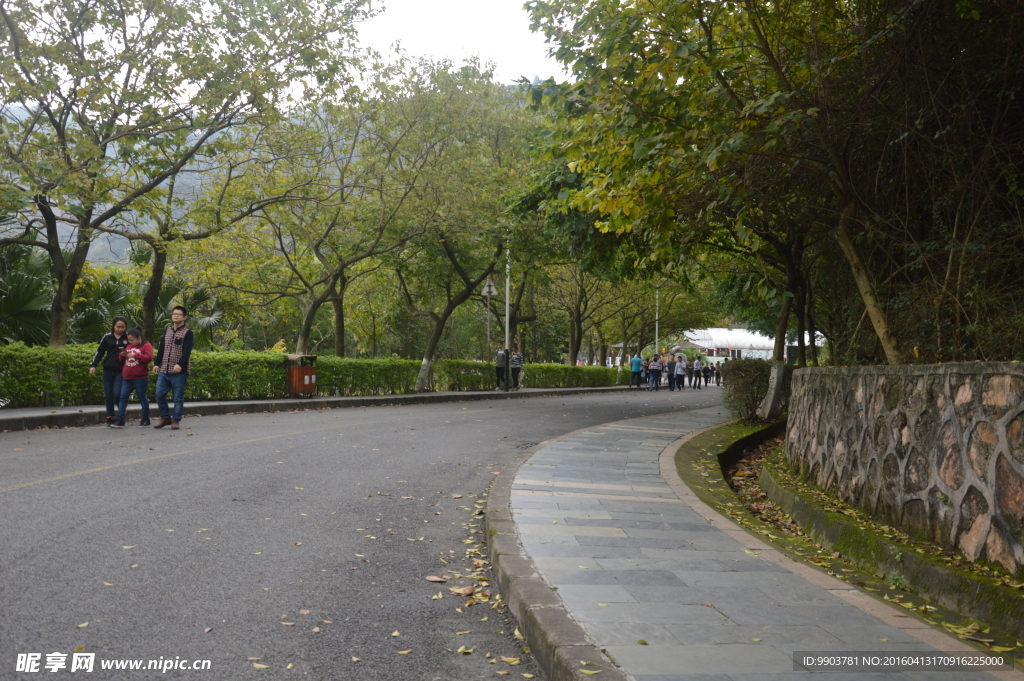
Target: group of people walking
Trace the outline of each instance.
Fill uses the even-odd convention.
[[[186,326],[187,310],[181,306],[175,306],[172,311],[172,324],[165,330],[154,358],[153,345],[145,339],[141,327],[128,328],[127,318],[120,316],[114,317],[110,332],[104,335],[90,364],[89,373],[94,376],[97,366],[101,365],[106,407],[106,423],[108,427],[121,428],[125,427],[127,403],[133,392],[137,395],[141,409],[141,419],[138,426],[150,427],[150,408],[147,394],[150,371],[157,373],[156,397],[161,419],[153,427],[158,429],[169,426],[176,431],[183,416],[184,396],[194,338],[193,332]],[[168,404],[167,393],[172,394],[173,412]]]
[[[499,342],[495,356],[496,379],[497,383],[496,390],[500,391],[505,389],[505,384],[509,378],[506,375],[506,368],[510,370],[509,375],[512,381],[511,390],[518,390],[520,387],[520,377],[524,363],[524,357],[520,352],[517,345],[512,345],[511,351],[504,350],[504,343]]]
[[[702,362],[698,359],[688,360],[682,355],[670,355],[663,356],[656,354],[646,359],[637,354],[629,360],[631,372],[630,385],[640,388],[645,382],[648,390],[659,391],[663,376],[667,379],[668,389],[672,391],[688,386],[692,389],[700,389],[713,383],[717,386],[721,386],[722,376],[719,367],[709,362]]]

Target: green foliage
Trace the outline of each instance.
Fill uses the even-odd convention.
[[[95,346],[80,345],[57,349],[26,345],[20,342],[0,347],[0,399],[9,400],[9,407],[68,406],[82,404],[102,404],[104,400],[102,381],[98,371],[94,377],[88,374],[89,363],[95,351]]]
[[[493,364],[481,362],[462,360],[438,360],[433,363],[431,370],[434,390],[443,391],[475,391],[493,389],[496,384],[496,372]]]
[[[603,387],[616,385],[617,375],[617,370],[598,366],[574,366],[559,364],[525,364],[522,383],[523,387],[544,388]]]
[[[752,423],[757,421],[756,410],[768,392],[772,363],[766,360],[754,359],[734,359],[719,365],[724,381],[723,402],[732,414],[744,423]]]
[[[9,401],[9,408],[102,404],[104,399],[100,374],[89,376],[88,364],[95,351],[94,345],[74,345],[59,349],[14,343],[0,348],[0,397]],[[234,352],[193,352],[186,392],[186,400],[278,399],[287,397],[286,355],[269,352],[238,351]],[[408,394],[414,391],[421,361],[390,359],[367,360],[322,356],[317,358],[317,396]],[[523,386],[539,388],[564,388],[610,386],[616,384],[617,370],[600,367],[581,367],[551,364],[528,364],[524,366]],[[432,389],[443,391],[478,391],[494,388],[495,372],[493,364],[460,360],[438,360],[432,367]],[[153,376],[150,381],[150,394],[152,398],[155,381]]]

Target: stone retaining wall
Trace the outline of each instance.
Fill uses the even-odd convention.
[[[1024,573],[1024,365],[1013,363],[975,363],[920,366],[798,369],[793,376],[786,447],[787,457],[806,477],[881,521],[936,544],[960,550],[970,560],[984,559]]]

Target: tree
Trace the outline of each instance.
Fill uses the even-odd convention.
[[[536,23],[557,45],[556,56],[572,68],[578,82],[560,89],[553,84],[535,91],[535,102],[552,95],[564,103],[565,124],[555,141],[576,156],[569,168],[586,176],[586,189],[574,192],[574,204],[601,213],[603,229],[624,232],[641,229],[649,236],[650,258],[666,257],[672,230],[700,229],[699,223],[732,222],[738,230],[745,230],[746,211],[734,209],[759,173],[790,169],[831,190],[834,235],[848,263],[868,315],[890,363],[901,362],[896,341],[853,232],[861,205],[851,162],[851,132],[862,118],[862,104],[884,83],[887,73],[851,72],[835,65],[900,28],[912,4],[891,15],[892,8],[863,8],[867,13],[848,12],[813,0],[781,6],[756,1],[675,3],[663,0],[636,5],[607,0],[584,2],[528,2]],[[843,71],[857,96],[841,102],[832,88],[835,71]],[[685,210],[688,197],[711,183],[718,189],[713,198],[708,191],[698,210]]]
[[[493,83],[490,72],[483,71],[473,62],[456,69],[447,64],[438,65],[432,90],[421,95],[434,104],[432,125],[445,132],[435,147],[439,162],[424,172],[418,205],[421,211],[418,223],[425,231],[409,248],[398,251],[390,263],[399,279],[401,296],[410,314],[430,321],[432,328],[423,356],[416,390],[425,390],[435,352],[451,314],[471,297],[497,266],[508,237],[506,207],[501,196],[510,193],[520,179],[528,160],[526,144],[535,129],[532,117],[522,110],[517,92]]]
[[[0,3],[0,33],[4,54],[0,61],[0,199],[6,212],[19,216],[19,227],[0,236],[0,245],[21,244],[45,250],[57,275],[48,339],[53,348],[65,345],[71,297],[97,231],[133,210],[140,223],[166,214],[165,197],[172,179],[201,155],[213,155],[227,131],[273,110],[296,88],[332,90],[346,70],[353,21],[364,14],[363,0],[323,0],[306,3],[211,0],[159,0],[131,6],[111,0],[32,1],[6,0]],[[64,260],[65,242],[70,246],[71,258]]]

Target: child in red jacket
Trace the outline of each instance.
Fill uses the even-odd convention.
[[[152,345],[144,339],[141,329],[137,327],[127,331],[128,346],[119,354],[124,363],[122,370],[122,385],[117,418],[111,426],[121,428],[125,426],[125,415],[128,399],[134,390],[140,402],[142,419],[139,425],[145,427],[150,426],[150,412],[147,394],[148,386],[148,364],[152,361],[154,354]]]

